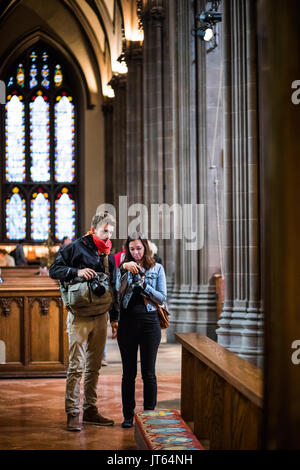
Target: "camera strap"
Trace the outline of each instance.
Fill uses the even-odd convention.
[[[104,257],[103,264],[104,262],[105,273],[108,277],[109,280],[110,278],[109,266],[108,255],[105,255]]]

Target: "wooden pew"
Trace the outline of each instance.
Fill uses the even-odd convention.
[[[210,450],[248,450],[261,448],[261,435],[263,396],[262,371],[245,360],[221,346],[204,335],[199,333],[176,333],[175,337],[182,346],[181,416],[192,428],[194,433],[201,442],[205,441]]]
[[[35,276],[37,272],[39,272],[40,267],[38,265],[34,266],[29,266],[8,267],[0,267],[1,273],[1,278],[4,280],[8,278],[9,278],[30,277]]]
[[[48,276],[28,275],[23,274],[19,277],[11,276],[4,277],[4,282],[0,284],[0,377],[21,377],[32,376],[36,377],[53,376],[65,376],[68,358],[68,341],[65,329],[66,317],[66,311],[62,303],[58,283]]]

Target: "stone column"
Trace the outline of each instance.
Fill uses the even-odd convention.
[[[153,208],[152,204],[159,205],[165,204],[170,208],[178,201],[177,196],[176,177],[178,169],[176,159],[176,142],[174,136],[176,131],[175,108],[175,65],[170,58],[173,52],[175,32],[173,18],[174,2],[148,0],[144,2],[142,15],[143,19],[144,39],[143,64],[144,70],[144,178],[146,182],[144,195],[144,200],[149,212],[149,236],[156,243],[165,268],[169,293],[171,292],[174,276],[174,271],[177,261],[175,250],[174,229],[168,239],[163,225],[167,218],[164,210],[156,218],[151,209]],[[156,224],[159,219],[160,225]]]
[[[113,204],[114,200],[113,185],[113,124],[113,99],[106,97],[102,106],[102,110],[104,117],[104,121],[105,157],[105,177],[106,181],[105,190],[105,203]]]
[[[177,201],[183,209],[185,205],[203,205],[203,218],[201,230],[204,226],[205,235],[203,248],[196,250],[188,250],[185,237],[177,241],[174,253],[176,261],[174,279],[174,288],[171,294],[170,307],[172,313],[171,326],[168,332],[170,342],[175,331],[193,332],[198,331],[206,334],[215,340],[216,312],[216,302],[215,287],[210,280],[211,274],[209,252],[209,245],[210,241],[207,215],[208,201],[207,176],[206,121],[206,54],[205,45],[191,35],[191,31],[195,24],[195,14],[197,9],[200,14],[205,2],[198,2],[194,10],[193,5],[179,0],[173,3],[173,16],[175,36],[174,56],[175,68],[175,112],[176,132],[174,136],[176,143],[176,163],[177,171],[175,183]]]
[[[143,150],[143,63],[142,56],[143,46],[138,42],[126,41],[125,57],[128,68],[126,94],[126,104],[127,108],[126,117],[127,124],[126,131],[126,161],[127,177],[126,194],[128,198],[128,206],[137,203],[142,203],[144,195],[144,173]]]
[[[225,147],[224,151],[225,187],[225,297],[224,306],[217,332],[219,343],[255,364],[262,365],[262,326],[259,224],[259,206],[258,183],[259,175],[257,133],[257,90],[256,75],[257,69],[255,35],[255,3],[250,0],[225,0],[223,4],[224,18],[224,67]]]
[[[165,10],[160,3],[152,0],[145,1],[143,17],[144,37],[144,52],[143,56],[144,70],[144,159],[144,177],[148,182],[145,193],[144,201],[147,206],[152,203],[164,202],[164,117],[163,94],[163,73],[164,69],[163,38],[163,25],[165,17]]]
[[[119,196],[126,196],[127,192],[127,162],[126,158],[127,142],[127,127],[126,118],[127,114],[126,99],[126,91],[127,75],[114,75],[109,83],[113,89],[116,97],[113,100],[113,116],[112,125],[114,138],[113,143],[112,172],[113,204],[116,210],[116,214],[120,217]],[[117,251],[121,249],[123,239],[121,239],[117,236],[114,245]],[[117,225],[117,235],[119,234],[120,227]],[[120,219],[116,221],[119,222]]]

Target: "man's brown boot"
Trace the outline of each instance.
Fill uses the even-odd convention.
[[[67,416],[67,430],[70,431],[81,431],[81,426],[79,420],[79,414],[75,413],[68,413]]]
[[[113,426],[115,422],[111,419],[106,418],[99,414],[99,413],[96,407],[89,407],[88,409],[84,410],[83,417],[83,423],[85,424],[101,426]]]

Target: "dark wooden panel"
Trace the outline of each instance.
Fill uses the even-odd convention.
[[[262,388],[262,371],[247,361],[241,358],[220,345],[203,334],[199,333],[176,333],[175,337],[187,350],[214,371],[227,382],[231,384],[250,400],[258,406],[262,407],[263,401]]]
[[[22,363],[23,357],[22,350],[23,328],[23,298],[0,297],[0,340],[4,342],[5,346],[5,361],[7,364],[12,363]]]
[[[5,341],[7,352],[7,360],[5,364],[0,364],[0,377],[50,376],[65,376],[68,359],[68,339],[65,331],[66,313],[63,307],[57,282],[47,277],[33,277],[7,278],[4,283],[0,285],[0,340]]]
[[[182,343],[182,393],[184,417],[185,421],[192,421],[194,433],[201,442],[205,440],[210,450],[252,450],[261,448],[262,422],[262,399],[261,392],[262,388],[261,371],[257,368],[201,334],[196,333],[176,334],[177,339]]]
[[[195,389],[194,398],[195,402],[194,423],[194,432],[198,439],[204,439],[209,441],[209,449],[218,449],[222,448],[222,444],[224,432],[224,391],[225,383],[223,379],[205,365],[197,361],[195,369]]]
[[[230,385],[226,384],[224,399],[224,431],[223,449],[244,450],[255,450],[261,448],[261,436],[262,410],[256,406]]]
[[[59,362],[61,356],[60,351],[61,347],[60,342],[60,338],[61,332],[59,319],[60,311],[56,301],[48,297],[42,297],[37,299],[31,298],[30,301],[30,363],[53,361]]]
[[[300,141],[299,137],[300,121],[299,87],[300,73],[300,36],[299,32],[300,18],[299,0],[291,0],[283,2],[279,0],[259,0],[257,3],[259,76],[260,130],[262,173],[261,185],[262,195],[263,274],[264,322],[265,339],[264,348],[264,375],[265,393],[264,416],[264,448],[272,450],[285,449],[300,450],[300,365],[292,362],[292,354],[297,350],[292,348],[293,341],[300,340],[300,325],[299,316],[300,294],[299,284],[300,276],[300,254],[299,245],[300,223],[299,211],[300,203],[299,181],[300,171]],[[278,34],[279,30],[289,32],[282,35]]]
[[[194,403],[194,420],[195,420],[193,424],[194,432],[198,439],[208,439],[210,427],[210,420],[206,418],[208,418],[209,414],[207,411],[210,406],[210,397],[207,392],[207,377],[209,370],[207,366],[199,361],[196,361],[195,365],[194,388],[194,397],[193,395]]]
[[[181,394],[181,415],[185,421],[193,421],[193,411],[194,407],[192,397],[193,397],[195,372],[194,371],[194,356],[184,349],[182,351],[182,371]]]

